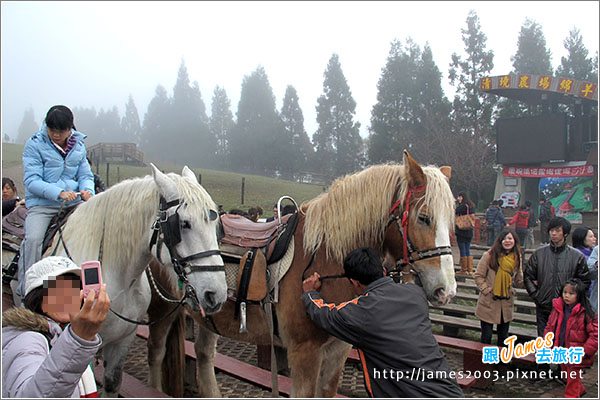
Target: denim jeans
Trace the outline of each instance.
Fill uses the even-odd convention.
[[[551,311],[548,311],[540,310],[540,306],[536,305],[536,315],[537,329],[538,337],[543,337],[544,331],[548,321]]]
[[[510,322],[504,322],[502,314],[501,316],[501,323],[497,325],[497,344],[499,348],[505,346],[504,341],[508,336]],[[481,321],[481,343],[487,344],[491,344],[492,340],[493,326],[494,324],[483,321]]]
[[[460,257],[467,257],[471,255],[470,250],[471,243],[470,241],[466,242],[457,241],[457,244],[459,248],[460,253]]]
[[[35,263],[41,259],[43,242],[46,231],[53,217],[58,214],[60,207],[48,206],[35,206],[28,209],[24,229],[25,236],[20,248],[20,253],[18,275],[19,286],[17,288],[17,293],[22,299],[25,294],[25,275],[28,269]]]

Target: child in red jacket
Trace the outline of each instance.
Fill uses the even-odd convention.
[[[585,292],[585,286],[580,279],[570,279],[564,283],[561,290],[562,296],[553,300],[553,309],[545,329],[544,336],[550,332],[554,332],[554,346],[559,346],[564,348],[575,347],[583,347],[585,354],[580,364],[561,364],[562,370],[567,372],[567,381],[565,391],[565,397],[570,398],[582,397],[586,390],[581,381],[581,375],[583,368],[593,366],[594,356],[598,347],[598,323],[596,314],[592,310]]]

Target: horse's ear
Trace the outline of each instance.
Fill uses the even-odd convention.
[[[183,167],[182,174],[183,177],[189,177],[193,179],[194,179],[195,182],[198,182],[196,177],[193,171],[189,168],[188,169],[187,165]]]
[[[426,183],[426,178],[422,170],[420,165],[410,156],[407,150],[404,150],[403,163],[405,167],[408,183],[408,187],[412,188],[424,186]]]
[[[449,166],[443,166],[439,168],[442,173],[447,179],[449,181],[451,177],[451,169],[453,169]]]
[[[160,171],[154,164],[150,163],[152,169],[152,173],[154,180],[158,187],[160,193],[167,201],[171,201],[177,199],[178,195],[177,188],[174,182],[165,174]]]

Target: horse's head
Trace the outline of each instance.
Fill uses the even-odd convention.
[[[405,176],[398,191],[396,202],[391,206],[388,226],[385,232],[383,249],[385,258],[385,263],[388,269],[396,267],[410,278],[419,280],[431,302],[444,304],[457,294],[453,260],[450,245],[450,231],[453,219],[453,197],[448,184],[451,171],[450,167],[427,167],[423,168],[405,151],[403,160]]]
[[[185,166],[181,176],[174,174],[165,175],[152,164],[153,177],[158,189],[160,200],[158,218],[154,225],[154,231],[150,247],[158,246],[157,253],[160,262],[160,248],[164,245],[168,250],[172,267],[170,274],[173,280],[177,279],[183,284],[188,304],[196,311],[208,314],[218,312],[227,299],[227,287],[223,261],[220,255],[216,233],[218,217],[215,203],[198,182],[193,172]]]

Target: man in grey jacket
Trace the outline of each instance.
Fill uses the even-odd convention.
[[[588,288],[590,284],[589,274],[585,258],[582,253],[567,244],[566,239],[571,229],[571,223],[562,217],[553,217],[548,224],[548,233],[550,237],[550,244],[538,248],[529,258],[524,270],[524,279],[526,290],[536,304],[537,335],[542,337],[549,317],[552,311],[552,300],[561,296],[560,289],[563,283],[572,278],[579,278]]]
[[[422,288],[413,284],[396,284],[390,277],[384,276],[384,271],[379,254],[373,248],[360,248],[351,252],[344,261],[345,276],[349,279],[359,297],[339,305],[325,304],[317,291],[321,286],[319,273],[315,273],[304,281],[302,299],[309,315],[315,324],[332,335],[357,347],[363,363],[365,386],[372,397],[465,397],[449,364],[432,333],[427,300]]]

